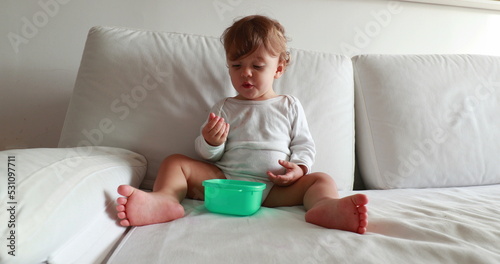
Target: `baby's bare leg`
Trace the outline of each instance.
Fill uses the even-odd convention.
[[[182,155],[173,155],[166,158],[162,163],[156,180],[152,192],[145,192],[128,185],[122,185],[118,187],[118,193],[124,196],[117,199],[117,215],[120,220],[120,224],[124,226],[140,226],[171,221],[180,218],[184,216],[184,210],[181,204],[180,204],[185,197],[202,200],[204,197],[202,184],[203,180],[217,178],[224,178],[223,173],[214,165],[192,159]]]
[[[303,204],[306,210],[305,221],[328,228],[344,230],[362,234],[366,232],[366,228],[368,223],[367,216],[367,208],[368,198],[363,194],[357,194],[347,197],[339,198],[335,182],[329,175],[322,173],[313,173],[304,176],[291,186],[285,187],[274,186],[263,205],[271,207],[282,206],[290,206]]]

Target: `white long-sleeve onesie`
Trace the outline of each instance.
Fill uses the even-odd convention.
[[[220,116],[230,124],[230,131],[226,142],[219,146],[210,146],[201,135],[196,139],[195,146],[197,153],[204,159],[212,162],[221,169],[227,178],[233,178],[263,181],[269,181],[266,172],[270,171],[278,175],[284,174],[285,169],[277,163],[279,159],[291,161],[297,164],[306,166],[309,173],[314,160],[315,152],[315,145],[309,130],[305,114],[301,104],[294,96],[284,95],[267,100],[259,101],[240,100],[233,98],[225,98],[213,106],[210,111]]]

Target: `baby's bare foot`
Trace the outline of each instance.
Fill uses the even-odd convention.
[[[184,209],[177,200],[163,194],[154,192],[148,193],[128,185],[122,185],[118,187],[118,193],[125,197],[119,197],[117,200],[118,205],[116,207],[118,219],[123,219],[119,222],[123,226],[139,226],[167,222],[180,218],[184,216]]]
[[[308,210],[305,217],[307,222],[328,228],[344,230],[354,232],[361,234],[365,233],[368,223],[368,217],[366,204],[368,203],[368,198],[363,194],[357,194],[339,199],[326,199],[319,202],[312,208]]]

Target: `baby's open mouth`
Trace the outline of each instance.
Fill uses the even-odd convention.
[[[250,83],[247,82],[243,83],[242,87],[243,86],[245,88],[251,88],[254,86]]]

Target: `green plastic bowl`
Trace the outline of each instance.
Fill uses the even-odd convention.
[[[255,182],[234,180],[221,179],[204,180],[202,184],[204,186],[205,192],[205,207],[210,211],[216,213],[235,215],[244,216],[251,215],[258,211],[262,202],[262,194],[267,184]]]

